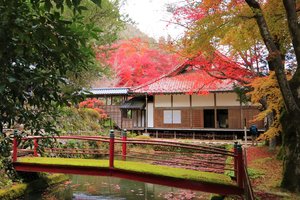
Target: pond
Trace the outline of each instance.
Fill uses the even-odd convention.
[[[134,181],[123,179],[111,177],[89,176],[71,175],[69,180],[62,184],[46,189],[45,191],[26,194],[22,199],[27,200],[38,200],[42,199],[49,200],[115,200],[146,200],[179,199],[191,199],[195,200],[204,199],[210,199],[211,194],[202,192],[181,189],[147,183]]]

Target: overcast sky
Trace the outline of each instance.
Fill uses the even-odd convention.
[[[154,38],[157,39],[161,36],[167,37],[169,35],[174,39],[178,38],[183,32],[183,28],[173,24],[169,24],[168,22],[172,18],[172,14],[167,12],[167,4],[177,3],[181,0],[127,0],[122,7],[121,12],[129,14],[129,17],[136,22],[136,25],[141,31]]]

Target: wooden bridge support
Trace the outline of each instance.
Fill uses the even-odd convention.
[[[109,168],[114,168],[114,142],[115,144],[114,140],[115,140],[114,130],[110,130],[110,134],[109,137],[110,135],[109,150]]]
[[[127,130],[125,129],[123,130],[122,131],[122,139],[123,143],[122,144],[122,160],[126,161],[124,160],[126,160],[127,148],[127,142],[126,144],[127,138]]]
[[[234,157],[235,155],[234,160],[234,177],[236,181],[237,179],[237,148],[238,142],[234,142]]]
[[[237,152],[237,156],[235,157],[237,164],[237,181],[238,187],[243,188],[243,183],[245,176],[244,168],[243,153],[241,144],[237,144],[236,150]]]

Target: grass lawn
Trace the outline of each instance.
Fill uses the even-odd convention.
[[[114,165],[116,169],[120,169],[130,171],[141,173],[157,175],[168,177],[172,177],[197,181],[230,185],[236,184],[232,181],[231,181],[230,177],[223,174],[218,174],[214,173],[197,171],[177,168],[157,165],[153,165],[146,163],[127,161],[115,161]],[[33,157],[24,157],[18,159],[18,162],[30,163],[43,164],[53,165],[74,166],[84,166],[104,168],[108,168],[108,160],[85,159],[63,158],[55,158]]]

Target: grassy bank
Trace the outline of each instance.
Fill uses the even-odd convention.
[[[13,200],[24,195],[25,193],[29,193],[33,191],[37,191],[43,189],[44,189],[52,185],[60,183],[69,179],[69,177],[65,175],[61,174],[53,174],[49,175],[43,175],[40,179],[33,181],[29,183],[17,183],[12,185],[11,187],[3,189],[0,190],[0,199],[3,200]]]

